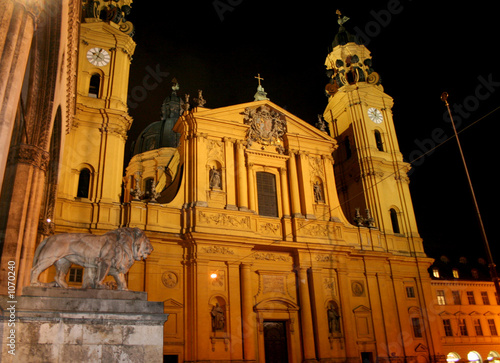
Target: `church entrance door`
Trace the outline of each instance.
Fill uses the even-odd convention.
[[[264,331],[265,353],[265,363],[288,363],[288,353],[287,338],[286,321],[264,321]]]

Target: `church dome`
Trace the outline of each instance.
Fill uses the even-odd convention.
[[[179,86],[174,77],[171,95],[167,96],[163,102],[161,108],[161,119],[148,125],[140,134],[134,143],[133,148],[133,156],[144,152],[167,147],[177,148],[180,135],[172,130],[178,118],[182,115],[184,102],[177,94]]]

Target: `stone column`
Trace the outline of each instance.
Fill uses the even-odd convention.
[[[333,157],[329,155],[322,155],[325,171],[325,177],[324,186],[325,200],[328,204],[330,209],[330,219],[335,219],[344,220],[343,215],[338,196],[336,185],[333,165],[334,163]]]
[[[312,310],[314,321],[315,340],[318,352],[318,359],[331,358],[331,348],[329,342],[329,336],[328,321],[324,303],[326,297],[324,293],[322,275],[322,269],[318,268],[311,268],[310,276],[311,282]]]
[[[209,274],[208,265],[208,261],[201,261],[197,260],[194,265],[195,276],[196,280],[195,285],[196,302],[192,303],[196,306],[195,316],[195,331],[192,333],[197,337],[195,341],[191,343],[196,349],[195,360],[204,360],[208,361],[210,358],[210,352],[212,351],[210,341],[212,326],[209,307],[208,303],[209,299],[208,292],[208,278]]]
[[[30,8],[35,5],[26,6],[24,1],[18,1],[8,0],[2,2],[2,12],[0,15],[0,101],[0,144],[0,191],[4,177],[4,172],[6,167],[11,137],[14,125],[15,116],[18,108],[22,85],[34,32],[36,19]]]
[[[283,217],[290,217],[290,207],[289,192],[288,187],[287,172],[286,168],[281,168],[279,169],[280,173],[281,189],[282,195],[282,203]]]
[[[316,359],[315,352],[315,346],[312,316],[309,287],[307,272],[307,268],[300,267],[298,270],[298,281],[300,301],[301,324],[304,358],[305,361]]]
[[[225,145],[224,149],[225,153],[225,167],[226,173],[225,178],[226,188],[225,186],[226,194],[226,209],[230,209],[232,210],[237,209],[236,204],[236,199],[235,176],[235,163],[234,148],[233,146],[234,140],[230,138],[224,138],[223,140]]]
[[[256,195],[255,190],[256,192],[255,178],[253,168],[254,163],[248,163],[247,167],[248,179],[248,193],[249,209],[254,212],[256,212]]]
[[[196,162],[195,167],[196,171],[195,182],[195,205],[200,206],[208,206],[207,199],[208,181],[207,158],[207,134],[203,133],[197,133],[193,139],[195,150],[195,158]]]
[[[231,334],[230,347],[230,356],[232,361],[241,361],[243,358],[242,326],[241,311],[241,294],[240,290],[241,286],[240,281],[240,273],[238,264],[231,263],[227,263],[228,273],[229,298],[230,306],[228,313],[230,325],[228,332]]]
[[[311,219],[316,219],[313,208],[313,200],[314,200],[312,188],[312,183],[310,178],[309,155],[308,153],[303,151],[299,151],[299,160],[298,167],[300,178],[299,183],[300,194],[302,198],[302,212],[306,218]]]
[[[245,163],[244,147],[243,141],[239,140],[235,143],[236,147],[237,181],[237,186],[238,206],[240,210],[248,210],[248,205],[247,182],[247,175]]]
[[[354,357],[358,357],[358,352],[356,343],[357,337],[356,326],[356,322],[353,315],[350,301],[350,297],[352,293],[352,289],[349,281],[347,269],[343,268],[337,270],[338,285],[340,298],[341,317],[345,346],[345,359],[350,360]]]
[[[0,211],[0,215],[5,221],[4,227],[5,231],[4,242],[0,267],[0,276],[7,276],[7,267],[10,260],[15,262],[16,270],[17,286],[20,290],[24,286],[29,285],[29,280],[35,248],[43,193],[45,173],[48,160],[48,153],[32,145],[21,144],[10,152],[17,156],[11,161],[17,165],[7,168],[11,186],[9,191],[11,198],[8,204]],[[7,279],[0,279],[0,294],[6,294]],[[9,212],[8,216],[4,215],[5,211]]]
[[[290,185],[291,207],[291,213],[293,217],[304,217],[301,213],[300,197],[299,190],[298,178],[296,160],[295,152],[290,149],[289,156],[290,156],[289,161],[289,179]]]
[[[256,343],[255,339],[256,335],[256,316],[253,310],[253,306],[251,274],[251,266],[248,264],[241,264],[240,272],[241,278],[242,311],[243,337],[244,359],[246,361],[255,361],[256,357],[255,353],[256,349]]]

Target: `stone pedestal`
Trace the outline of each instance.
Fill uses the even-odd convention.
[[[13,299],[6,296],[0,296],[1,320],[0,338],[2,343],[2,362],[159,362],[163,362],[163,326],[168,317],[163,311],[163,302],[147,302],[147,294],[143,292],[85,289],[70,289],[35,287],[25,287],[22,296],[18,296]],[[12,325],[12,316],[15,316],[15,325]]]

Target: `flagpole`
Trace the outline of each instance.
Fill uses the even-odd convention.
[[[445,103],[451,122],[456,139],[467,178],[470,190],[475,208],[476,214],[479,222],[481,234],[488,261],[488,265],[491,278],[495,286],[496,291],[497,295],[497,299],[500,299],[500,286],[498,274],[496,270],[496,266],[494,262],[487,237],[486,233],[473,187],[461,145],[455,125],[449,105],[448,100],[448,95],[445,91],[441,96],[441,100]]]

